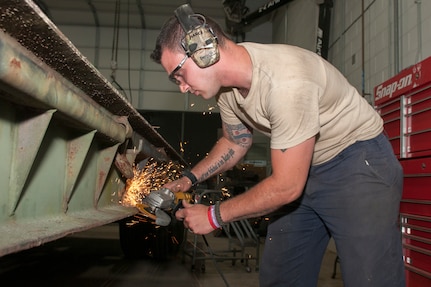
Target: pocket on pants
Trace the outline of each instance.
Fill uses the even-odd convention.
[[[391,153],[384,149],[371,148],[367,148],[363,150],[362,159],[365,169],[369,171],[371,175],[382,181],[385,185],[390,186],[397,185],[401,185],[403,176],[402,168],[398,160]]]

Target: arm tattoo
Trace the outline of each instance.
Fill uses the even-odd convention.
[[[249,148],[251,146],[252,138],[252,134],[250,130],[247,126],[243,124],[240,124],[234,125],[225,124],[223,125],[225,133],[227,134],[229,139],[233,142],[245,148]]]
[[[204,179],[208,178],[211,176],[222,166],[233,157],[234,153],[235,153],[233,149],[229,149],[227,153],[223,155],[222,156],[218,162],[217,162],[213,165],[209,167],[208,171],[203,174],[202,173],[201,180]]]

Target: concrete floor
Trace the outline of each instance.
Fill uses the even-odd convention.
[[[216,265],[213,260],[203,260],[205,268],[203,273],[199,264],[195,264],[196,270],[192,271],[192,257],[179,255],[165,262],[156,262],[152,260],[129,260],[124,258],[118,238],[118,224],[111,224],[60,239],[42,246],[21,252],[4,256],[0,260],[0,279],[4,282],[12,282],[7,286],[53,286],[76,287],[111,286],[186,287],[218,287],[222,286],[239,287],[258,287],[258,273],[255,269],[255,260],[249,261],[250,273],[239,260],[233,266],[231,260],[218,261]],[[318,287],[339,287],[343,286],[338,265],[336,278],[332,279],[333,266],[336,254],[328,249],[324,258],[319,279]],[[208,235],[206,237],[212,250],[216,251],[227,246],[227,238]],[[224,278],[218,273],[217,268],[221,270]],[[254,254],[253,248],[249,254]]]
[[[227,286],[235,287],[238,286],[259,287],[258,274],[256,270],[256,260],[252,259],[248,262],[248,269],[245,262],[236,261],[234,266],[231,260],[227,260],[216,262],[209,257],[205,262],[205,273],[199,272],[199,261],[195,266],[194,278],[198,284],[196,286],[204,287]],[[336,253],[329,248],[324,257],[317,287],[340,287],[344,286],[341,278],[339,264],[336,265],[336,277],[332,278]],[[228,243],[226,237],[215,237],[209,234],[206,238],[211,249],[217,254],[217,250],[224,250],[228,247]],[[248,247],[245,251],[255,259],[256,250],[254,247]],[[185,263],[190,268],[192,265],[191,257],[186,257]],[[206,245],[202,238],[198,237],[198,243],[205,249]],[[224,279],[217,270],[217,266],[223,274]],[[263,245],[260,245],[260,251],[263,251]],[[191,241],[193,237],[188,239]],[[222,254],[219,258],[223,258]]]

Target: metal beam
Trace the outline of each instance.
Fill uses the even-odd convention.
[[[86,125],[100,132],[118,142],[124,142],[126,138],[126,127],[122,124],[118,123],[107,110],[88,98],[88,96],[46,65],[22,48],[22,46],[2,31],[0,31],[0,56],[2,60],[0,63],[0,81],[6,83],[18,91],[56,110],[69,117],[78,119]]]

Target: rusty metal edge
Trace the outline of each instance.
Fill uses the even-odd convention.
[[[73,44],[39,8],[32,0],[3,0],[0,6],[0,29],[14,38],[22,45],[33,53],[37,57],[72,83],[84,92],[96,102],[115,115],[127,117],[131,126],[135,132],[141,135],[156,147],[163,147],[170,158],[179,162],[184,165],[189,165],[182,157],[148,122],[92,64],[80,52]]]

